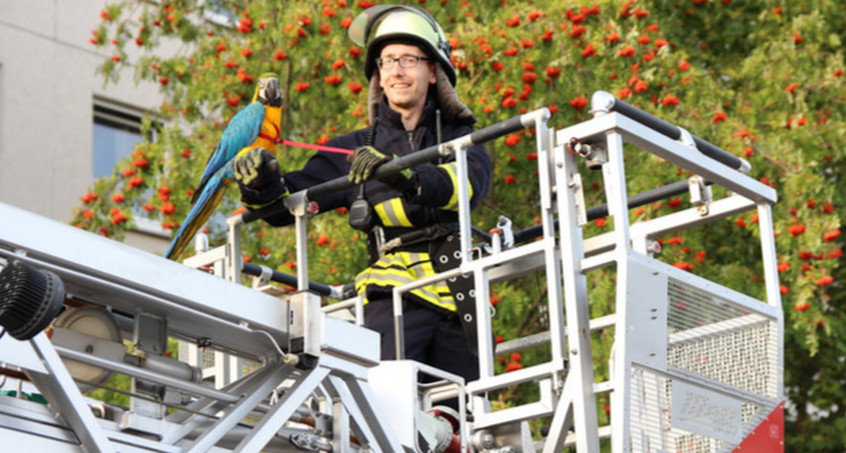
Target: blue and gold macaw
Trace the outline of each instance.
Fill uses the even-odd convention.
[[[239,112],[231,119],[209,159],[199,184],[194,193],[192,200],[193,206],[174,237],[165,253],[167,259],[177,259],[198,230],[206,222],[221,199],[226,187],[235,179],[232,166],[236,159],[251,149],[261,147],[274,152],[281,134],[281,92],[278,76],[274,74],[265,74],[260,77],[251,103]]]

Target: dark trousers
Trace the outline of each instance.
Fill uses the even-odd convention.
[[[458,317],[455,313],[443,313],[426,307],[419,303],[409,302],[404,304],[403,314],[405,349],[405,358],[417,361],[463,377],[467,382],[478,379],[478,357],[468,348],[464,333]],[[365,307],[365,326],[380,333],[381,341],[381,360],[392,360],[396,358],[395,350],[394,319],[391,298],[371,300]]]

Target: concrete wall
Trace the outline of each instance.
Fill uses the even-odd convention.
[[[96,69],[110,54],[108,48],[98,51],[88,40],[100,20],[99,14],[107,0],[0,0],[0,202],[15,205],[60,221],[69,221],[73,207],[80,205],[79,198],[92,183],[92,136],[94,99],[99,98],[141,110],[154,109],[162,103],[157,85],[149,83],[136,85],[130,70],[123,74],[119,83],[104,86],[104,79],[96,74]],[[167,47],[156,52],[169,52]],[[131,42],[126,49],[136,47]]]

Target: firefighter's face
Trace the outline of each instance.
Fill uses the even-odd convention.
[[[422,109],[425,103],[429,85],[437,82],[432,60],[419,60],[414,67],[404,67],[397,61],[392,62],[391,67],[379,69],[380,85],[384,91],[389,103],[390,107],[397,111]],[[380,58],[398,59],[404,56],[413,56],[427,58],[425,53],[417,46],[402,44],[389,44],[382,49]]]

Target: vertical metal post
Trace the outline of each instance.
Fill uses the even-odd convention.
[[[131,389],[132,395],[145,395],[146,399],[134,396],[130,396],[130,411],[125,414],[123,422],[127,428],[142,430],[154,430],[164,425],[156,422],[165,419],[165,407],[160,400],[161,386],[132,376],[131,381]],[[165,352],[167,345],[167,319],[162,317],[138,311],[135,316],[135,322],[133,328],[133,342],[138,349],[150,354],[157,355]]]
[[[308,274],[307,233],[307,223],[304,212],[297,212],[295,218],[296,242],[297,251],[296,254],[297,281],[298,290],[308,290],[309,279]]]
[[[394,317],[394,324],[395,356],[396,360],[405,360],[404,322],[403,317],[402,294],[395,287],[392,292],[392,305]]]
[[[777,265],[777,258],[774,232],[774,222],[770,204],[758,203],[758,222],[761,241],[762,256],[767,303],[772,306],[781,309],[782,305]],[[779,347],[777,360],[772,371],[773,375],[778,375],[784,368],[784,347]],[[780,346],[784,344],[784,319],[782,315],[778,319],[778,336],[776,344]],[[779,400],[784,398],[783,380],[779,378],[777,393]]]
[[[340,397],[332,397],[332,427],[333,429],[332,444],[334,451],[343,452],[350,451],[350,425],[349,414],[341,400]]]
[[[542,239],[545,243],[544,259],[547,279],[547,291],[548,309],[551,349],[551,361],[563,367],[566,360],[565,345],[565,323],[564,319],[560,256],[559,248],[556,243],[554,222],[555,208],[553,203],[552,190],[558,183],[552,170],[553,162],[552,144],[554,140],[554,132],[548,129],[545,118],[538,117],[535,124],[539,171],[539,189],[543,234]],[[553,389],[561,390],[563,385],[558,374],[553,374]],[[564,152],[562,147],[558,152]]]
[[[355,324],[360,326],[364,326],[364,307],[363,300],[362,296],[356,296],[355,299],[354,306]]]
[[[229,370],[230,363],[228,359],[228,354],[218,351],[213,351],[214,359],[214,371],[215,387],[220,388],[229,384],[230,383],[229,378],[230,375]]]
[[[570,367],[565,388],[572,390],[572,409],[576,439],[576,445],[578,453],[595,453],[599,451],[598,432],[598,421],[596,411],[596,402],[593,390],[593,368],[590,335],[590,317],[588,309],[588,297],[586,277],[581,270],[581,262],[584,257],[582,229],[579,220],[578,205],[583,204],[585,200],[580,199],[581,183],[574,155],[565,151],[563,146],[556,148],[555,159],[555,174],[558,191],[559,229],[566,319],[567,345],[570,361]],[[568,410],[560,406],[557,411]]]
[[[620,453],[629,449],[630,427],[630,404],[629,397],[630,393],[631,365],[628,352],[628,318],[627,295],[624,286],[628,280],[628,254],[630,250],[630,230],[628,214],[627,193],[624,164],[622,136],[618,133],[607,133],[606,140],[608,161],[602,167],[604,183],[609,215],[613,220],[615,249],[614,253],[617,267],[616,317],[614,355],[615,367],[612,378],[614,389],[611,395],[612,452]]]
[[[462,144],[457,144],[454,150],[456,162],[456,169],[458,200],[459,235],[462,265],[471,261],[472,257],[469,252],[472,245],[470,209],[469,184],[466,147]]]
[[[777,258],[774,233],[774,224],[770,205],[763,203],[758,203],[758,222],[761,239],[762,258],[766,290],[767,303],[772,306],[781,307],[781,295],[779,289],[779,280],[777,266]]]
[[[243,222],[240,216],[232,216],[227,219],[227,235],[225,271],[224,275],[227,280],[240,284],[241,280],[241,275],[242,259],[240,241],[240,226]]]
[[[494,376],[493,362],[493,347],[492,336],[490,330],[491,323],[489,287],[485,271],[476,271],[474,274],[474,286],[476,307],[477,339],[478,345],[479,373],[480,379],[490,378]]]
[[[227,354],[227,359],[228,363],[227,370],[226,384],[237,381],[243,377],[244,361],[239,357],[235,355]]]
[[[608,162],[602,165],[603,179],[609,215],[614,221],[614,236],[618,261],[627,255],[630,248],[630,233],[628,212],[627,191],[625,175],[622,137],[618,132],[607,133],[607,148]]]

